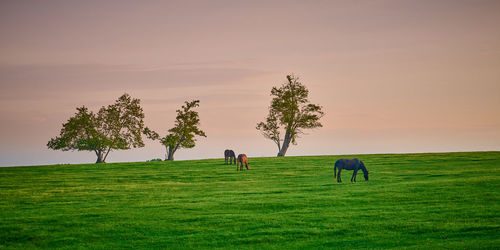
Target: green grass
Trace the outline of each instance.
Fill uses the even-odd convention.
[[[195,161],[70,165],[0,168],[0,248],[96,248],[100,249],[121,248],[280,248],[347,248],[500,248],[500,152],[476,152],[467,153],[360,155],[356,156],[364,161],[370,173],[370,181],[366,182],[359,173],[357,183],[349,183],[351,171],[343,171],[343,183],[339,184],[333,181],[333,162],[343,156],[317,156],[274,158],[250,158],[251,171],[235,172],[235,166],[226,166],[221,159],[199,160]]]

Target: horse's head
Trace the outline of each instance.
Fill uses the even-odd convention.
[[[364,174],[364,177],[367,182],[369,179],[369,172],[366,168],[363,162],[361,160],[360,163],[360,167]]]

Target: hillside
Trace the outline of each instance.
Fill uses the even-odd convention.
[[[235,172],[235,166],[224,165],[223,159],[189,161],[45,166],[0,168],[0,248],[222,248],[389,248],[393,247],[418,248],[496,248],[500,243],[500,152],[473,152],[466,153],[361,155],[350,156],[362,159],[370,172],[370,179],[367,183],[359,173],[356,183],[349,183],[352,171],[343,171],[343,184],[333,181],[333,162],[342,156],[315,156],[272,158],[249,158],[251,171]]]

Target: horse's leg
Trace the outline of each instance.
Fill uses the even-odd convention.
[[[337,182],[339,182],[340,184],[341,180],[341,168],[338,169]]]
[[[237,167],[236,168],[237,172],[239,169],[238,168],[239,162],[236,162]]]
[[[357,172],[359,170],[354,170],[353,173],[351,180],[352,183],[353,181],[356,182],[356,178]]]
[[[247,162],[246,164],[245,162],[246,169],[249,170],[250,169]]]

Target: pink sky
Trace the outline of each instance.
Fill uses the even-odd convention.
[[[310,131],[288,150],[287,155],[318,155],[371,153],[500,150],[500,1],[388,1],[384,0],[362,1],[62,1],[0,1],[0,166],[96,162],[94,153],[53,151],[46,148],[47,141],[58,134],[62,124],[74,113],[76,107],[85,105],[94,110],[111,103],[124,92],[141,99],[148,126],[163,134],[174,125],[175,110],[188,100],[199,99],[201,124],[208,137],[199,139],[196,148],[177,151],[176,159],[220,158],[227,147],[251,157],[277,155],[276,145],[261,135],[254,127],[267,116],[271,87],[282,85],[287,74],[295,73],[309,89],[311,102],[324,106],[323,128]],[[146,147],[109,153],[108,162],[143,161],[155,158],[164,158],[165,150],[159,143],[146,140]]]

